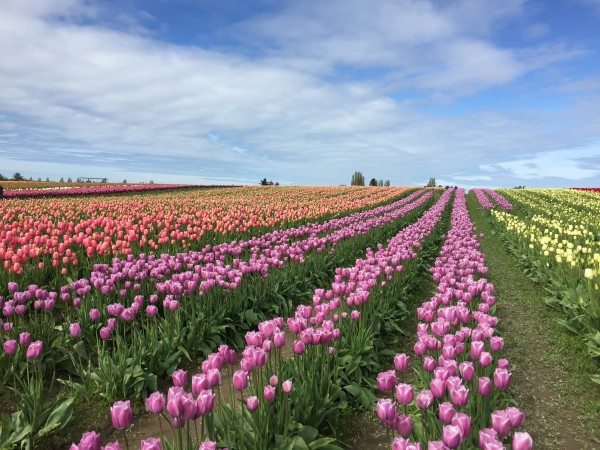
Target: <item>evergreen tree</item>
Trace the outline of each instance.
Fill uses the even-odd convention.
[[[378,183],[376,179],[374,178],[372,178],[369,183],[369,186],[377,186],[377,182]]]
[[[355,172],[352,176],[351,181],[351,185],[354,186],[364,186],[365,184],[365,179],[363,174],[359,171],[355,171]]]

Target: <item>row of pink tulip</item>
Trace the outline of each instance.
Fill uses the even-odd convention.
[[[437,287],[436,293],[416,310],[419,321],[412,358],[401,352],[394,359],[394,369],[380,373],[377,378],[377,386],[382,393],[393,393],[393,397],[379,399],[376,409],[377,415],[386,428],[398,434],[391,445],[393,450],[419,450],[422,442],[428,442],[428,449],[437,450],[478,447],[485,450],[502,449],[510,441],[512,450],[528,450],[532,448],[532,440],[528,433],[518,431],[524,419],[523,413],[514,407],[504,408],[506,399],[503,393],[508,387],[512,378],[509,361],[500,357],[504,342],[496,333],[497,317],[492,315],[495,302],[494,286],[484,278],[479,278],[487,273],[483,255],[480,251],[473,224],[468,215],[464,190],[458,190],[452,213],[450,231],[431,272]],[[413,383],[409,383],[412,374],[407,373],[411,360],[413,365]]]
[[[418,191],[394,203],[338,219],[273,232],[244,241],[208,246],[201,251],[167,255],[157,258],[143,254],[136,258],[131,255],[125,260],[114,259],[112,266],[97,264],[89,279],[83,278],[62,287],[59,292],[52,292],[35,285],[30,285],[21,290],[16,282],[8,282],[9,298],[0,298],[0,307],[5,318],[2,328],[8,335],[30,330],[14,329],[14,320],[28,315],[51,313],[59,304],[85,312],[93,322],[103,319],[107,322],[99,331],[101,339],[108,339],[116,328],[117,321],[130,322],[144,310],[147,316],[156,316],[159,312],[159,295],[163,296],[162,307],[168,311],[178,310],[181,296],[197,292],[201,295],[216,287],[233,290],[239,286],[243,277],[256,272],[266,276],[271,268],[281,267],[286,261],[291,260],[302,263],[306,254],[313,250],[322,251],[328,246],[334,246],[339,242],[367,232],[399,218],[423,205],[432,196],[431,192]],[[141,293],[143,283],[145,291],[158,292],[145,298]],[[244,251],[251,251],[248,261],[241,256]],[[111,294],[116,301],[107,305],[106,300]],[[120,303],[126,298],[133,298],[130,304]],[[234,261],[226,262],[226,258],[232,256]],[[93,299],[101,299],[100,305]],[[21,327],[27,326],[20,320]]]
[[[96,195],[148,192],[192,188],[205,188],[226,187],[222,186],[188,185],[182,184],[126,184],[122,185],[108,184],[103,185],[98,185],[83,187],[72,187],[52,189],[9,189],[4,192],[5,198],[25,198],[48,197],[58,197],[75,196]]]
[[[501,209],[509,210],[513,208],[513,205],[504,197],[500,194],[494,190],[490,189],[474,188],[472,190],[476,197],[480,205],[485,209],[493,209],[497,204]],[[491,198],[494,202],[490,201],[490,196]]]
[[[380,244],[377,251],[368,250],[365,258],[357,260],[354,268],[337,268],[330,289],[318,289],[314,292],[312,305],[299,305],[294,315],[285,321],[279,317],[260,323],[257,331],[248,332],[245,337],[246,346],[242,352],[238,368],[228,380],[231,391],[240,393],[233,396],[233,409],[238,421],[244,421],[244,408],[253,415],[254,435],[274,432],[258,420],[269,422],[276,410],[272,404],[282,395],[287,406],[287,397],[293,393],[303,395],[302,389],[296,392],[292,380],[288,379],[281,383],[277,374],[286,342],[286,331],[294,337],[291,347],[294,355],[307,371],[314,363],[314,359],[302,356],[318,348],[330,356],[336,355],[336,343],[340,339],[342,331],[339,325],[346,320],[359,321],[361,317],[359,308],[368,301],[370,290],[377,285],[384,286],[394,273],[403,271],[402,262],[416,257],[416,250],[436,226],[452,194],[449,189],[417,222],[403,229],[384,246]],[[227,364],[236,364],[237,353],[225,345],[221,345],[218,351],[208,356],[201,364],[201,372],[189,378],[184,370],[174,372],[172,378],[173,385],[166,394],[155,392],[146,401],[146,410],[167,420],[175,431],[174,442],[170,445],[180,449],[193,447],[183,443],[192,441],[190,426],[196,430],[198,419],[202,424],[198,441],[204,440],[205,434],[215,439],[240,438],[231,430],[208,430],[203,426],[210,416],[228,407],[222,394],[215,399],[214,389],[222,393],[222,373]],[[114,428],[121,429],[128,427],[133,421],[128,403],[117,402],[111,411]],[[98,444],[89,450],[99,450],[99,436],[95,432],[87,432],[79,445],[73,443],[72,450],[82,450],[86,439],[92,433]],[[145,443],[141,444],[143,449],[162,449],[162,441],[152,437],[153,447],[144,447]],[[291,411],[284,408],[284,415],[277,418],[285,422],[292,422]],[[114,419],[119,409],[125,409],[126,420]],[[231,408],[222,414],[221,421],[231,416]],[[115,442],[104,450],[120,449],[119,444]],[[237,412],[236,405],[240,400],[243,405]],[[243,442],[235,442],[242,448],[253,448],[243,446]],[[284,435],[288,424],[283,423]],[[263,436],[267,441],[274,436]],[[211,441],[204,445],[217,445]],[[243,395],[248,391],[253,395]]]

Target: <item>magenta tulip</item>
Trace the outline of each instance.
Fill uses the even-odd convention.
[[[387,370],[389,371],[379,373],[376,379],[378,388],[380,392],[390,392],[394,387],[397,382],[396,374],[394,370]]]
[[[274,399],[276,394],[276,390],[274,386],[270,385],[268,385],[264,387],[263,391],[263,395],[265,399],[265,401],[270,402]]]
[[[28,347],[26,353],[26,357],[29,359],[35,359],[39,358],[42,353],[43,349],[43,342],[39,340],[31,343]]]
[[[471,432],[472,421],[470,416],[466,414],[458,412],[453,417],[451,423],[459,428],[463,437],[464,438],[468,437]]]
[[[215,394],[210,390],[206,390],[201,392],[196,401],[197,402],[198,410],[197,409],[198,414],[203,415],[211,413],[214,409]]]
[[[382,421],[386,423],[390,423],[394,421],[394,420],[397,415],[394,405],[390,399],[380,399],[376,405],[376,411],[378,418]]]
[[[249,378],[247,372],[243,370],[239,370],[234,373],[233,378],[233,385],[236,390],[241,391],[245,390],[248,386],[248,382]]]
[[[6,355],[12,355],[17,352],[18,345],[17,341],[13,339],[4,342],[3,346],[3,350]]]
[[[510,432],[511,428],[510,417],[506,411],[494,411],[491,415],[493,429],[501,436],[508,436]]]
[[[494,382],[494,386],[499,389],[503,390],[509,387],[511,381],[512,375],[507,369],[502,369],[496,368],[493,375]]]
[[[102,450],[122,450],[122,448],[119,442],[118,441],[114,441],[114,442],[106,444],[107,445],[103,447]]]
[[[140,444],[140,450],[162,450],[162,445],[160,439],[154,438],[153,437],[141,441]]]
[[[278,385],[279,381],[277,375],[272,375],[269,380],[269,384],[274,387]]]
[[[395,396],[397,400],[400,404],[406,405],[411,403],[414,397],[414,391],[412,385],[406,384],[398,384],[395,388]]]
[[[394,361],[395,369],[400,372],[402,372],[406,371],[409,365],[410,359],[405,353],[395,354]]]
[[[515,432],[512,439],[512,443],[511,450],[531,450],[533,447],[533,441],[530,435],[526,432]]]
[[[505,408],[510,420],[512,429],[513,428],[517,428],[521,426],[524,421],[525,417],[524,413],[517,408],[515,407],[509,407]]]
[[[401,414],[403,415],[397,415],[395,419],[394,427],[402,437],[407,437],[411,435],[413,429],[413,425],[412,418],[408,415]]]
[[[453,405],[458,406],[465,406],[468,402],[468,398],[469,390],[463,386],[458,386],[460,387],[450,389],[450,397]]]
[[[174,386],[178,387],[182,387],[186,385],[187,381],[187,373],[184,369],[180,369],[172,373],[172,381]]]
[[[486,397],[490,395],[492,388],[491,381],[489,377],[480,377],[478,380],[478,392],[480,396]]]
[[[31,342],[32,341],[31,334],[28,332],[23,332],[19,334],[19,345],[20,345],[24,347],[28,346]]]
[[[81,336],[81,331],[82,333],[81,327],[79,323],[76,322],[69,325],[69,330],[70,334],[73,338],[77,338]]]
[[[292,381],[288,379],[282,383],[282,389],[284,393],[288,394],[292,392],[293,390],[293,385]]]
[[[416,404],[419,409],[424,410],[428,408],[433,404],[434,398],[434,397],[430,390],[423,389],[423,390],[418,393],[416,400]]]
[[[246,401],[246,405],[249,411],[253,411],[257,409],[259,406],[259,399],[255,396],[249,396]]]
[[[444,444],[451,449],[455,449],[459,446],[461,442],[463,437],[460,428],[456,426],[452,425],[446,425],[443,427],[442,438]]]
[[[452,404],[448,402],[444,402],[439,405],[438,417],[440,421],[445,424],[451,424],[452,420],[456,413],[456,412]]]
[[[154,414],[158,414],[164,411],[165,406],[165,402],[164,395],[158,391],[153,393],[145,400],[145,404],[148,411]]]
[[[208,441],[203,441],[200,445],[198,450],[217,450],[217,447],[216,442],[206,440]]]
[[[110,408],[110,413],[112,424],[115,429],[126,429],[131,423],[133,419],[133,415],[131,406],[129,400],[125,401],[118,401],[113,404]]]

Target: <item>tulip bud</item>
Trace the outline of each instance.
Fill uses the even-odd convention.
[[[284,393],[288,394],[292,392],[293,390],[293,385],[292,381],[288,379],[282,383],[282,389]]]
[[[39,340],[34,342],[33,342],[29,345],[27,349],[26,354],[27,359],[35,359],[39,358],[42,352],[43,348],[43,342]]]
[[[160,440],[156,438],[147,438],[149,439],[142,440],[140,443],[140,450],[162,450],[162,445]]]
[[[409,358],[405,353],[395,354],[394,361],[395,369],[400,372],[403,372],[408,368],[409,364]]]
[[[515,432],[512,439],[512,443],[511,450],[531,450],[533,447],[533,441],[530,435],[526,432]]]
[[[276,394],[276,390],[274,386],[270,385],[268,385],[264,387],[263,391],[263,395],[265,399],[265,401],[270,402],[274,399]]]
[[[147,398],[145,402],[147,410],[154,414],[158,414],[164,411],[165,403],[164,395],[158,391],[153,393]]]
[[[234,373],[233,378],[233,384],[235,389],[239,391],[241,391],[245,390],[248,386],[248,373],[243,370],[239,370]]]
[[[76,322],[69,325],[69,327],[70,335],[74,338],[76,338],[80,336],[82,331],[81,328],[80,324]]]
[[[126,429],[131,423],[133,419],[133,415],[129,399],[126,401],[118,401],[114,403],[110,410],[112,424],[115,429]]]
[[[257,409],[259,405],[259,399],[255,396],[249,396],[246,401],[246,405],[249,411],[253,411]]]
[[[411,403],[414,397],[414,391],[412,386],[408,384],[397,384],[395,390],[395,396],[397,400],[400,404],[406,405]]]
[[[451,449],[457,448],[460,444],[462,440],[462,434],[459,427],[452,425],[447,425],[443,427],[442,438],[444,444]]]

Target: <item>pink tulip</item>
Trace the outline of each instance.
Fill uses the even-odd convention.
[[[485,448],[486,444],[492,442],[497,441],[497,439],[498,433],[492,428],[484,428],[479,431],[478,441],[480,449],[481,448]]]
[[[437,366],[435,359],[429,356],[428,356],[424,358],[423,364],[423,368],[425,372],[432,373],[435,369]]]
[[[249,411],[253,411],[257,409],[259,405],[259,399],[255,396],[249,396],[246,401],[246,405]]]
[[[395,419],[394,427],[402,437],[407,437],[411,434],[413,429],[413,425],[412,418],[408,415],[401,414],[403,415],[397,415]]]
[[[108,444],[101,449],[104,450],[122,450],[122,447],[121,447],[119,442],[118,441],[114,441],[114,442]]]
[[[440,421],[445,424],[451,424],[452,420],[456,413],[456,412],[452,404],[448,402],[444,402],[439,405],[439,409],[438,416]]]
[[[494,382],[494,386],[499,389],[503,390],[509,387],[511,381],[512,375],[507,369],[499,369],[497,368],[494,372],[493,376]]]
[[[510,417],[506,411],[494,411],[491,415],[493,429],[501,436],[508,436],[510,432],[511,428]]]
[[[468,398],[469,390],[463,386],[459,386],[458,388],[450,388],[450,395],[453,405],[458,406],[465,406],[468,402]]]
[[[100,450],[101,444],[101,437],[98,433],[94,431],[90,431],[83,434],[78,446],[75,447],[79,450]]]
[[[380,399],[376,405],[376,412],[379,419],[384,422],[389,423],[393,422],[393,421],[397,415],[394,405],[390,399]]]
[[[517,408],[515,407],[509,407],[505,408],[510,420],[512,429],[513,428],[517,428],[521,426],[524,421],[525,417],[524,413]]]
[[[216,442],[206,440],[208,441],[201,442],[198,450],[217,450]]]
[[[265,399],[265,401],[270,402],[274,399],[276,394],[276,390],[274,386],[270,385],[268,385],[264,387],[263,391],[263,395]]]
[[[472,363],[470,362],[462,362],[459,366],[461,375],[464,380],[467,381],[472,381],[474,377],[475,373],[475,369]]]
[[[239,370],[234,373],[233,378],[233,384],[235,389],[239,391],[243,391],[244,390],[248,387],[248,382],[249,378],[247,372],[243,370]]]
[[[284,393],[288,394],[292,392],[293,390],[293,385],[292,381],[288,379],[282,383],[282,389]]]
[[[148,411],[154,414],[159,414],[164,411],[165,406],[165,402],[164,395],[158,391],[153,393],[145,400],[145,404]]]
[[[464,439],[470,435],[471,431],[472,422],[471,417],[466,414],[459,412],[454,415],[451,423],[459,428]]]
[[[82,331],[79,323],[76,322],[69,325],[69,330],[70,334],[73,338],[77,338],[80,337]]]
[[[482,397],[486,397],[490,395],[492,389],[491,380],[487,377],[480,377],[478,380],[478,392]]]
[[[187,373],[184,369],[180,369],[172,373],[172,381],[174,386],[178,387],[182,387],[186,385],[187,381]]]
[[[430,390],[423,389],[423,390],[418,393],[416,400],[416,404],[419,409],[424,410],[428,408],[433,404],[434,398],[434,397]]]
[[[202,373],[193,375],[191,383],[192,387],[192,393],[197,396],[201,391],[206,390],[210,388],[208,380],[206,374]]]
[[[503,348],[504,344],[503,337],[493,336],[490,339],[490,347],[494,352],[498,352],[499,351]]]
[[[395,388],[395,396],[397,400],[400,404],[406,405],[411,403],[414,398],[414,391],[412,385],[406,384],[398,384]]]
[[[432,393],[435,398],[440,398],[444,396],[446,389],[446,382],[440,379],[436,378],[432,379],[429,386]]]
[[[405,353],[395,354],[394,361],[395,369],[400,372],[404,372],[408,368],[410,359]]]
[[[29,345],[27,349],[26,354],[27,359],[36,359],[40,357],[42,353],[43,349],[43,342],[39,340],[33,342]]]
[[[28,332],[23,332],[19,334],[19,345],[25,347],[29,345],[32,341],[31,334]]]
[[[277,375],[273,375],[270,377],[269,384],[274,387],[278,385],[279,381]]]
[[[112,424],[115,429],[126,429],[131,423],[133,419],[133,415],[131,406],[129,400],[125,401],[118,401],[113,404],[110,408],[110,413]]]
[[[12,355],[16,353],[18,346],[18,344],[16,340],[12,339],[4,342],[3,346],[3,350],[6,355]]]
[[[160,440],[156,438],[151,437],[140,442],[140,450],[162,450],[162,445]]]
[[[305,349],[305,345],[303,341],[299,340],[295,340],[292,345],[293,351],[296,355],[300,355],[304,353]]]
[[[443,427],[442,438],[444,444],[451,449],[455,449],[459,446],[461,442],[463,437],[460,428],[456,426],[452,425],[446,425]]]
[[[98,321],[101,315],[100,311],[98,309],[94,308],[89,311],[89,316],[92,321]]]
[[[449,448],[442,442],[444,441],[429,441],[428,444],[428,450],[448,450]]]
[[[488,352],[484,351],[480,354],[479,358],[479,362],[481,366],[485,368],[490,366],[493,360],[492,355]]]
[[[201,392],[196,401],[198,407],[197,414],[202,415],[208,414],[212,412],[214,408],[215,394],[210,390],[206,390]]]
[[[394,370],[390,370],[388,371],[379,373],[377,376],[377,386],[380,392],[389,392],[393,389],[395,384],[397,383],[397,379],[396,374]]]
[[[511,450],[531,450],[533,447],[533,441],[530,435],[526,432],[515,432],[512,439],[512,443]]]

